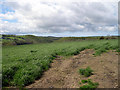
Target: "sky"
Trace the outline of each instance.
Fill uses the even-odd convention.
[[[105,1],[99,0],[51,0],[0,0],[0,34],[10,34],[21,35],[25,35],[29,34],[39,36],[52,36],[63,37],[74,36],[78,37],[83,36],[101,36],[114,35],[118,35],[118,0],[103,0]]]

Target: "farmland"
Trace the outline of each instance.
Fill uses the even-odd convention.
[[[95,51],[94,56],[98,56],[102,53],[106,52],[109,50],[116,50],[117,52],[119,51],[118,44],[118,40],[116,39],[114,40],[91,40],[87,41],[87,40],[81,42],[76,41],[68,42],[62,42],[46,43],[26,45],[10,46],[3,46],[2,57],[2,77],[3,75],[2,82],[4,87],[9,86],[24,86],[28,85],[33,82],[37,79],[41,77],[43,72],[47,70],[50,68],[50,64],[56,57],[57,56],[70,56],[79,54],[79,52],[84,50],[85,49],[94,49]]]

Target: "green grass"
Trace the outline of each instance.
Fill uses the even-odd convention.
[[[47,70],[50,66],[50,64],[52,61],[52,60],[56,58],[56,55],[61,56],[70,56],[74,55],[79,54],[79,52],[85,49],[93,49],[96,51],[95,55],[99,55],[104,52],[112,49],[113,50],[118,50],[118,40],[90,40],[88,41],[84,41],[78,42],[80,41],[74,42],[62,42],[37,44],[26,45],[8,46],[3,46],[2,57],[2,78],[3,86],[20,86],[22,87],[27,85],[35,81],[35,79],[36,79],[40,78],[43,72]]]
[[[89,67],[85,68],[87,69],[79,69],[79,72],[80,74],[86,76],[84,77],[88,77],[92,75],[93,70]]]

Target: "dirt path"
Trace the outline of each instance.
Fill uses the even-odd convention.
[[[84,79],[92,79],[93,83],[94,81],[99,83],[99,87],[97,88],[113,88],[118,87],[118,54],[119,53],[110,51],[106,53],[104,53],[100,56],[95,57],[93,56],[94,50],[87,49],[81,52],[80,53],[80,54],[64,60],[62,57],[58,57],[57,59],[53,60],[53,64],[52,62],[51,67],[48,71],[44,72],[43,76],[38,80],[34,81],[36,82],[28,86],[26,87],[28,88],[79,88],[80,86],[78,82]],[[83,76],[79,75],[78,70],[81,68],[85,68],[89,66],[89,67],[94,70],[94,75],[91,76],[87,78]]]

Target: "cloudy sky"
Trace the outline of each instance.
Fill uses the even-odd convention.
[[[0,13],[0,33],[5,34],[14,34],[21,35],[30,34],[40,36],[89,36],[114,35],[118,35],[118,0],[104,0],[104,2],[100,2],[103,0],[91,0],[91,3],[90,0],[64,0],[48,0],[42,0],[44,1],[38,0],[1,0],[0,3]]]

